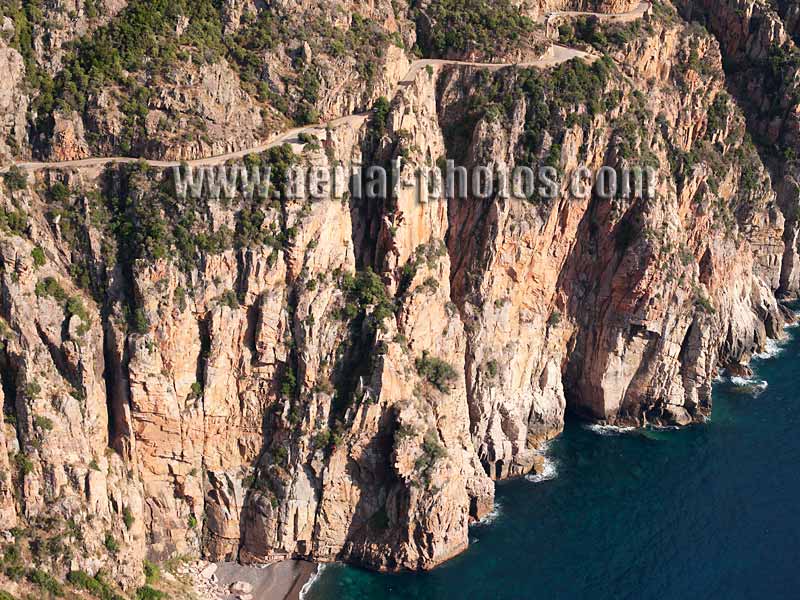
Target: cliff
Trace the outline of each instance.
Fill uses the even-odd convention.
[[[645,20],[568,33],[598,56],[589,62],[575,59],[547,69],[515,66],[491,70],[443,61],[413,71],[382,110],[336,124],[244,159],[282,174],[295,165],[387,164],[400,156],[404,176],[451,159],[467,167],[548,164],[561,176],[558,197],[517,200],[495,195],[420,202],[415,188],[403,186],[379,200],[290,198],[283,189],[273,201],[221,195],[182,199],[174,190],[173,171],[140,163],[8,173],[0,184],[0,361],[4,422],[0,434],[0,530],[9,548],[58,578],[71,571],[104,572],[125,590],[143,584],[142,564],[182,555],[262,564],[289,557],[323,561],[344,560],[378,570],[430,569],[467,548],[469,524],[492,510],[495,481],[541,469],[543,445],[562,431],[566,411],[592,422],[619,425],[687,426],[712,414],[711,386],[720,369],[745,373],[750,358],[792,318],[777,296],[796,294],[796,202],[781,179],[793,171],[763,149],[761,122],[725,69],[749,27],[719,39],[660,3]],[[207,64],[188,59],[149,95],[143,148],[177,159],[254,144],[258,137],[224,141],[234,125],[250,131],[271,121],[228,58]],[[312,106],[324,117],[359,111],[404,78],[410,58],[395,44],[370,89],[352,56],[322,55],[310,40],[294,58],[275,50],[266,66],[278,91],[302,104],[286,80],[301,76],[296,60],[316,65],[323,82]],[[54,140],[65,158],[114,147],[114,108],[90,102]],[[646,166],[655,170],[653,192],[633,196],[579,194],[571,185],[581,164],[592,170]],[[201,119],[214,143],[172,144],[155,117],[161,113]],[[426,17],[379,3],[360,6],[380,25],[410,41],[409,23]],[[260,7],[226,1],[222,15],[227,36],[244,30]],[[4,130],[16,135],[26,127],[14,95],[22,83],[0,95]],[[23,54],[7,46],[3,69],[20,82]],[[785,147],[793,148],[791,109],[776,130]],[[4,562],[4,578],[19,579],[25,572],[13,556]],[[274,8],[298,15],[302,5],[282,1]],[[742,60],[763,54],[751,39]],[[89,125],[101,137],[91,142],[79,130]],[[616,3],[599,3],[596,10],[628,9]]]

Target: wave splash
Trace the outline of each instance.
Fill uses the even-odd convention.
[[[754,359],[755,358],[762,360],[770,359],[779,356],[783,352],[782,341],[772,339],[768,339],[765,345],[765,349],[760,353],[754,355]]]
[[[545,445],[541,453],[544,462],[541,472],[535,473],[531,473],[525,476],[526,480],[533,483],[538,483],[555,479],[558,475],[558,462],[547,454],[548,449],[548,445]]]
[[[320,563],[315,571],[302,587],[299,593],[299,600],[305,600],[306,596],[310,590],[316,582],[320,577],[328,565]]]
[[[601,424],[585,424],[584,428],[596,434],[603,436],[618,436],[633,432],[637,428],[629,426],[599,425]]]
[[[734,376],[729,379],[731,385],[742,391],[754,393],[757,396],[767,389],[769,384],[766,380]]]
[[[483,526],[490,525],[500,517],[502,513],[502,505],[498,502],[496,500],[492,511],[488,513],[481,519],[474,523],[474,526]]]

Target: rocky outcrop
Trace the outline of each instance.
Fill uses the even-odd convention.
[[[181,64],[172,77],[170,82],[160,88],[157,95],[151,99],[146,122],[147,139],[160,140],[159,148],[150,151],[153,155],[172,160],[187,160],[222,154],[256,146],[266,135],[266,127],[259,104],[243,89],[235,72],[226,61],[222,60],[214,64],[201,68],[189,63]],[[202,133],[191,140],[182,139],[186,132],[192,130],[198,119],[203,123]],[[273,124],[282,123],[282,118],[272,115]]]
[[[720,368],[744,374],[751,355],[779,334],[786,317],[775,296],[786,287],[788,216],[779,187],[746,136],[748,127],[722,69],[720,42],[661,8],[631,35],[620,30],[591,64],[575,60],[547,70],[434,65],[414,71],[389,104],[368,117],[353,117],[294,144],[247,156],[246,163],[284,172],[292,166],[385,165],[400,158],[400,182],[413,181],[418,170],[452,159],[467,167],[548,164],[560,177],[556,199],[531,191],[527,200],[491,195],[421,201],[420,189],[403,183],[387,194],[367,199],[353,193],[363,177],[350,178],[350,193],[320,202],[307,195],[261,199],[207,193],[201,200],[175,195],[172,172],[137,164],[35,173],[27,184],[12,175],[0,182],[0,367],[4,425],[0,433],[0,529],[7,540],[20,531],[41,544],[64,539],[73,552],[45,557],[43,567],[56,574],[104,569],[125,587],[141,584],[141,562],[185,554],[263,564],[292,556],[322,561],[343,560],[386,571],[432,568],[468,547],[468,525],[493,507],[493,481],[539,469],[543,445],[562,430],[566,410],[593,422],[626,425],[688,425],[711,414],[711,382]],[[227,148],[280,116],[265,113],[228,61],[199,66],[189,61],[150,96],[145,135],[153,152],[183,158]],[[274,50],[264,79],[290,97],[297,92],[287,78],[311,71],[321,77],[314,104],[323,114],[360,109],[393,86],[409,64],[398,44],[387,48],[377,88],[369,89],[353,58],[325,55],[313,41]],[[106,133],[110,151],[127,126],[114,89],[107,89],[82,113],[57,114],[54,149],[65,159],[87,154],[81,126]],[[631,195],[582,194],[572,184],[580,168],[652,166],[653,188]],[[161,118],[201,115],[211,141],[178,140]],[[358,7],[408,42],[413,36],[393,7],[381,2]],[[226,3],[226,26],[241,32],[256,7]],[[355,21],[337,13],[330,25],[346,28]],[[286,1],[275,6],[294,13],[302,6]]]
[[[797,5],[793,2],[766,3],[753,1],[715,3],[717,2],[677,2],[686,18],[702,20],[719,40],[728,75],[728,83],[747,115],[754,139],[772,175],[778,203],[786,220],[780,291],[783,296],[794,297],[800,288],[800,260],[798,253],[798,217],[800,204],[798,191],[797,152],[800,145],[798,114],[798,68],[800,53],[793,38],[797,28]]]
[[[26,122],[27,107],[29,99],[24,90],[25,70],[23,58],[15,49],[7,47],[0,36],[0,77],[4,83],[0,95],[0,161],[8,161],[12,157],[23,153],[27,145]]]
[[[68,114],[58,113],[54,114],[54,124],[50,155],[53,160],[62,161],[74,160],[89,157],[91,153],[86,139],[83,120],[75,110]]]
[[[127,6],[127,0],[101,0],[89,3],[76,0],[58,0],[35,7],[28,17],[37,25],[46,23],[46,26],[35,26],[31,28],[33,50],[36,62],[52,76],[60,72],[70,42],[105,24],[112,19]]]
[[[745,127],[722,90],[723,76],[715,43],[708,37],[681,27],[656,26],[654,33],[620,48],[614,59],[628,72],[624,78],[613,74],[604,86],[624,100],[601,115],[582,117],[583,126],[569,125],[568,114],[549,111],[549,121],[563,124],[544,132],[538,158],[558,148],[557,163],[565,182],[571,182],[580,163],[595,172],[604,165],[618,169],[645,159],[658,168],[655,196],[636,200],[574,198],[566,184],[558,201],[538,205],[515,201],[482,202],[473,198],[450,206],[453,296],[467,325],[467,371],[474,440],[488,473],[497,478],[528,472],[535,463],[538,447],[561,430],[565,406],[591,420],[619,424],[684,424],[705,418],[710,412],[711,384],[719,363],[747,361],[751,353],[779,331],[783,316],[773,296],[779,285],[784,221],[758,157],[750,150],[747,161],[727,173],[721,166],[734,164],[746,146],[742,136]],[[461,90],[474,88],[481,75],[457,69],[442,84],[442,121],[452,133],[447,155],[472,165],[519,164],[526,137],[535,136],[540,108],[524,97],[507,106],[504,118],[483,117],[471,131],[464,156]],[[509,74],[491,83],[506,97],[516,97],[525,75]],[[706,57],[703,84],[697,71],[683,67],[692,47]],[[713,103],[725,103],[725,122],[710,124],[706,114]],[[733,208],[733,215],[711,207],[711,198]],[[682,157],[698,154],[701,165],[688,166]],[[639,125],[658,115],[658,127]],[[579,114],[588,110],[579,104],[568,108]],[[721,154],[709,146],[724,140]],[[635,151],[636,146],[654,153],[648,156]],[[585,72],[572,76],[585,79],[592,75]],[[753,177],[752,189],[741,189]],[[683,172],[675,179],[666,173]]]
[[[524,8],[531,12],[532,16],[537,18],[547,13],[558,11],[572,11],[591,12],[609,14],[617,14],[629,12],[635,8],[639,4],[639,0],[528,0],[520,3]]]

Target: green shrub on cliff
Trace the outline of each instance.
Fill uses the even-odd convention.
[[[27,475],[33,472],[34,467],[33,463],[27,456],[20,452],[15,455],[14,459],[17,466],[23,475]]]
[[[2,175],[6,186],[11,192],[25,189],[27,186],[27,174],[15,165],[12,165],[7,172]]]
[[[123,517],[123,521],[127,530],[130,530],[135,520],[134,516],[129,506],[124,506],[122,515]]]
[[[47,417],[39,415],[34,415],[34,426],[39,429],[43,431],[51,431],[53,428],[53,424],[52,420]]]
[[[433,0],[424,11],[433,24],[428,38],[420,40],[423,47],[429,54],[439,57],[445,56],[452,52],[463,53],[474,51],[487,56],[499,56],[511,50],[533,32],[535,24],[508,0]]]
[[[61,597],[65,594],[62,585],[51,575],[40,569],[36,568],[28,571],[27,578],[30,582],[38,586],[52,595],[57,597]]]
[[[439,440],[439,435],[435,429],[431,429],[425,435],[423,439],[422,452],[415,462],[415,469],[420,475],[426,486],[430,485],[432,472],[433,468],[439,460],[447,456],[447,451],[441,444]]]
[[[145,576],[147,585],[151,585],[159,581],[161,575],[161,571],[160,567],[156,564],[147,560],[143,561],[143,569]]]
[[[118,552],[120,548],[119,544],[111,532],[107,532],[104,541],[104,545],[108,551],[115,555]]]
[[[457,377],[457,373],[453,367],[445,361],[435,357],[430,356],[427,351],[423,351],[423,354],[415,360],[415,367],[418,374],[442,393],[446,393],[450,389],[450,385]]]
[[[20,210],[0,208],[0,230],[22,236],[28,231],[28,216],[26,212]]]
[[[84,572],[85,571],[70,571],[67,576],[69,583],[77,588],[85,590],[93,596],[102,600],[124,600],[122,596],[114,592],[111,586],[105,581],[99,573],[93,577]]]
[[[354,275],[347,273],[342,274],[340,281],[340,288],[346,293],[347,301],[343,310],[343,315],[349,320],[366,313],[367,309],[371,307],[371,316],[372,324],[379,327],[383,320],[393,315],[394,311],[394,306],[389,296],[382,280],[370,267]]]
[[[31,256],[33,260],[35,267],[39,267],[43,266],[46,262],[44,251],[40,246],[35,246],[31,252]]]
[[[167,596],[164,593],[149,586],[148,584],[137,589],[136,594],[136,600],[161,600]]]
[[[35,289],[35,293],[37,297],[49,297],[59,302],[63,302],[67,299],[67,295],[63,288],[54,277],[49,276],[37,282]]]

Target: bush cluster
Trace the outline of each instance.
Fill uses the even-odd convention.
[[[505,54],[526,40],[534,31],[534,23],[527,17],[509,0],[433,0],[425,11],[432,24],[428,38],[420,40],[424,50],[429,54],[436,57],[444,57],[454,53],[462,54],[474,52],[491,57]]]
[[[415,360],[415,367],[418,375],[426,380],[438,390],[443,393],[448,392],[453,381],[457,379],[457,373],[452,365],[441,359],[430,356],[427,351],[423,351],[423,354]]]

